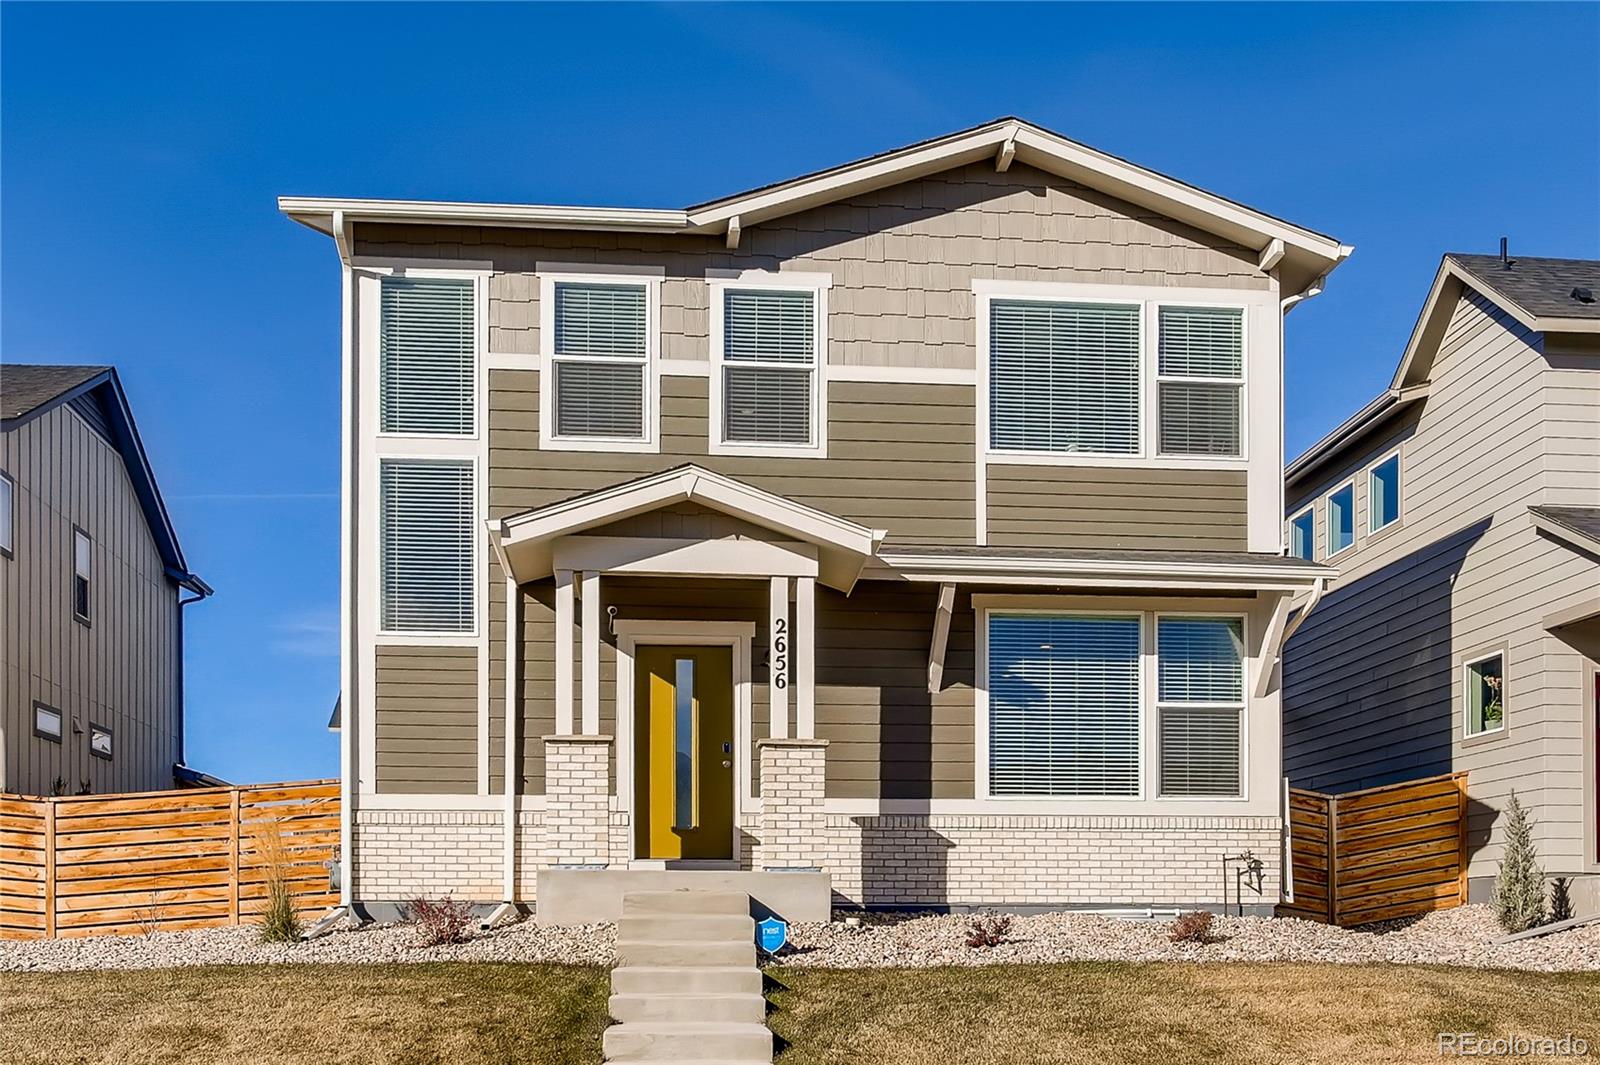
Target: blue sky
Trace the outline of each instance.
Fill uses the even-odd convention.
[[[111,362],[119,367],[191,564],[219,593],[189,612],[189,761],[237,781],[336,774],[337,742],[323,727],[337,686],[338,270],[331,242],[278,216],[274,196],[296,194],[680,207],[1011,113],[1356,245],[1325,293],[1288,317],[1288,449],[1292,456],[1384,387],[1444,250],[1493,252],[1502,233],[1523,255],[1600,256],[1600,5],[880,6],[51,6],[7,4],[0,11],[0,349],[8,361]]]

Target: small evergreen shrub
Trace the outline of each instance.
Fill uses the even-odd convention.
[[[1543,923],[1545,906],[1544,874],[1539,865],[1532,835],[1532,823],[1513,789],[1506,808],[1505,847],[1499,868],[1494,895],[1494,909],[1497,920],[1505,931],[1512,933],[1524,931]]]
[[[455,900],[448,894],[436,901],[419,895],[404,908],[405,918],[417,927],[418,934],[417,946],[428,947],[465,942],[473,919],[470,905]]]
[[[1170,930],[1170,941],[1175,942],[1194,942],[1202,945],[1212,941],[1212,926],[1215,916],[1209,911],[1198,910],[1181,914],[1174,921]]]
[[[1562,876],[1553,878],[1551,885],[1549,913],[1549,924],[1569,920],[1574,916],[1569,890],[1571,878]]]

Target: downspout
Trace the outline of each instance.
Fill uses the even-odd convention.
[[[332,218],[334,239],[341,266],[341,383],[342,395],[340,544],[341,608],[341,695],[343,711],[340,732],[340,780],[341,802],[340,846],[340,907],[352,917],[355,863],[353,824],[357,790],[355,785],[355,737],[362,714],[357,689],[357,644],[355,628],[354,530],[352,512],[355,498],[353,441],[355,432],[353,281],[350,258],[352,233],[342,211],[334,211]]]
[[[1280,657],[1289,640],[1308,615],[1318,604],[1325,593],[1329,578],[1319,577],[1313,587],[1306,604],[1295,617],[1291,619],[1286,625],[1284,633],[1279,645],[1279,653]]]

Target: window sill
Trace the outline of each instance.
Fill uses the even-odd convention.
[[[985,465],[1035,465],[1077,467],[1101,467],[1159,469],[1182,469],[1247,470],[1249,465],[1248,459],[1241,457],[1222,458],[1214,457],[1199,458],[1171,456],[1121,455],[1090,453],[1015,451],[989,449],[983,453]]]
[[[708,448],[708,454],[715,455],[803,459],[827,459],[826,446],[814,445],[793,445],[737,443],[711,443]]]
[[[551,437],[541,437],[539,445],[540,450],[598,453],[637,453],[660,454],[660,446],[657,440],[640,440],[570,437]]]

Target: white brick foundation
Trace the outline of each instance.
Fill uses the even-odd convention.
[[[437,897],[448,893],[461,900],[490,901],[503,897],[503,838],[501,813],[488,811],[460,811],[358,810],[355,821],[354,897],[359,901],[405,902],[420,896]]]
[[[759,858],[762,869],[819,869],[824,863],[826,829],[823,808],[826,740],[806,739],[763,739],[758,741],[762,803],[761,836]]]
[[[551,735],[545,737],[546,807],[544,822],[544,861],[551,866],[603,866],[611,864],[613,851],[610,800],[609,760],[611,741],[610,736]]]

